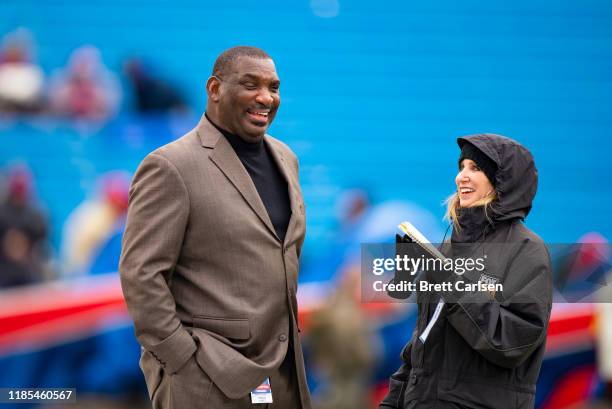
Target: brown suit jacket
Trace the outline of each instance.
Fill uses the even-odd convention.
[[[150,153],[139,166],[132,183],[120,265],[121,283],[129,311],[134,320],[136,335],[143,348],[141,364],[152,399],[163,378],[179,371],[194,355],[204,377],[208,377],[228,398],[235,399],[247,395],[279,366],[287,353],[294,354],[303,409],[311,407],[297,325],[297,281],[299,257],[305,234],[305,211],[299,183],[297,158],[285,144],[267,135],[264,139],[288,185],[292,213],[284,243],[279,240],[266,210],[250,177],[225,137],[203,116],[197,127],[179,139]]]

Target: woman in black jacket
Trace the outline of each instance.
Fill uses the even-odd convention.
[[[442,253],[452,259],[469,254],[473,258],[484,257],[486,270],[473,270],[460,275],[455,271],[423,271],[416,280],[431,283],[450,283],[451,292],[421,291],[417,293],[419,312],[416,327],[412,339],[400,354],[404,363],[390,379],[389,391],[379,408],[418,409],[472,408],[477,409],[533,408],[537,381],[543,357],[552,301],[552,287],[550,257],[542,240],[524,225],[523,221],[529,212],[537,189],[537,171],[531,154],[525,147],[506,137],[490,134],[480,134],[457,139],[461,152],[459,164],[460,171],[456,178],[457,192],[449,198],[447,215],[453,225],[451,240],[443,245]],[[465,283],[503,284],[503,291],[456,291],[458,281]],[[394,282],[407,278],[395,275]]]

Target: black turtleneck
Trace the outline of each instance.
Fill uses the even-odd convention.
[[[245,168],[249,174],[268,213],[278,237],[283,243],[291,215],[291,210],[287,182],[280,171],[270,152],[267,144],[262,140],[254,143],[250,143],[218,126],[205,114],[207,119],[223,134],[233,148]]]

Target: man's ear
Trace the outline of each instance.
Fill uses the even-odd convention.
[[[206,91],[208,96],[212,101],[217,102],[218,102],[220,97],[220,92],[221,82],[216,76],[212,76],[207,80],[206,87]]]

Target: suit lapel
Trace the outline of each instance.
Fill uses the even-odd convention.
[[[203,116],[198,127],[198,131],[203,147],[214,149],[209,158],[225,175],[240,193],[248,204],[275,237],[278,239],[273,224],[250,176],[242,164],[236,153],[223,135]]]
[[[289,238],[291,237],[296,221],[296,216],[299,212],[300,203],[298,199],[299,196],[296,187],[297,182],[295,179],[298,175],[293,175],[286,160],[281,151],[277,150],[272,142],[267,137],[265,141],[281,173],[287,182],[289,198],[290,197],[291,215],[285,236],[285,242],[289,242]]]

